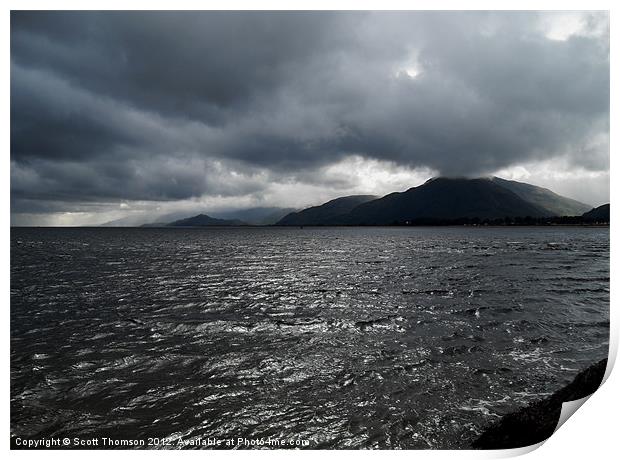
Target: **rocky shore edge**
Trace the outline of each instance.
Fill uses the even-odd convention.
[[[485,430],[472,444],[472,449],[509,449],[529,446],[543,441],[549,438],[554,432],[559,420],[563,402],[577,400],[590,395],[596,391],[602,382],[607,364],[607,358],[597,362],[579,373],[572,382],[554,393],[550,396],[504,416],[496,423]]]

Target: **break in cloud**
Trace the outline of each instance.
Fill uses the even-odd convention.
[[[607,13],[460,12],[12,12],[11,17],[11,212],[15,224],[92,224],[133,215],[155,216],[176,210],[205,211],[255,206],[304,206],[349,193],[383,193],[406,189],[438,174],[475,176],[500,173],[505,177],[525,180],[595,205],[609,200],[609,25]]]

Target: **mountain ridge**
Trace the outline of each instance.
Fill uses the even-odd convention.
[[[247,226],[248,224],[242,221],[235,219],[230,220],[213,218],[205,214],[198,214],[198,215],[178,220],[164,225],[170,227],[196,227],[219,226]]]
[[[356,225],[374,225],[403,223],[417,219],[440,219],[512,217],[521,216],[545,217],[546,211],[542,208],[524,200],[514,193],[488,179],[443,178],[439,177],[404,192],[390,194],[380,199],[360,205],[351,212],[346,223]]]
[[[585,221],[594,222],[605,222],[610,223],[610,205],[611,204],[607,203],[592,209],[590,211],[583,213],[582,217]]]
[[[291,212],[291,209],[270,207],[241,209],[215,212],[210,215],[203,213],[183,218],[177,217],[172,222],[162,219],[156,222],[142,224],[143,227],[193,227],[267,225],[290,226],[319,225],[422,225],[508,221],[548,223],[609,222],[609,204],[597,208],[557,194],[546,188],[496,177],[471,178],[457,177],[433,177],[422,184],[400,192],[393,192],[381,197],[370,195],[353,195],[336,198],[322,204]],[[124,224],[121,219],[103,225]]]
[[[339,200],[350,198],[344,197],[288,215],[276,224],[281,225],[384,225],[405,224],[413,222],[443,222],[463,219],[548,218],[568,215],[579,216],[593,207],[562,196],[544,188],[525,183],[494,177],[468,179],[468,178],[435,177],[418,186],[410,188],[402,192],[393,192],[377,199],[368,199],[370,195],[362,195],[366,200],[344,213],[333,213],[327,216],[318,212]],[[294,218],[304,215],[304,219]]]
[[[556,216],[561,216],[580,215],[592,209],[591,205],[585,204],[573,199],[561,196],[546,188],[522,182],[495,177],[492,177],[491,180],[512,191],[525,200],[551,211]]]
[[[352,195],[334,199],[320,205],[307,208],[298,212],[291,213],[279,220],[276,225],[291,225],[295,226],[306,225],[329,225],[339,222],[340,217],[345,215],[357,206],[363,203],[379,198],[373,195]]]

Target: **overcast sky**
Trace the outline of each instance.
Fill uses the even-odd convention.
[[[607,13],[446,12],[82,12],[12,12],[11,17],[11,217],[12,224],[59,225],[96,224],[115,219],[152,217],[180,210],[192,213],[258,206],[302,207],[340,196],[361,193],[383,194],[405,190],[437,175],[460,176],[497,175],[536,184],[595,206],[609,201],[609,21]]]

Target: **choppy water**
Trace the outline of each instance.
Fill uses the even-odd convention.
[[[66,436],[187,440],[210,438],[281,438],[310,441],[310,448],[463,448],[499,416],[558,389],[589,364],[607,356],[609,324],[609,230],[593,228],[290,228],[188,229],[11,229],[11,430],[14,437]]]

